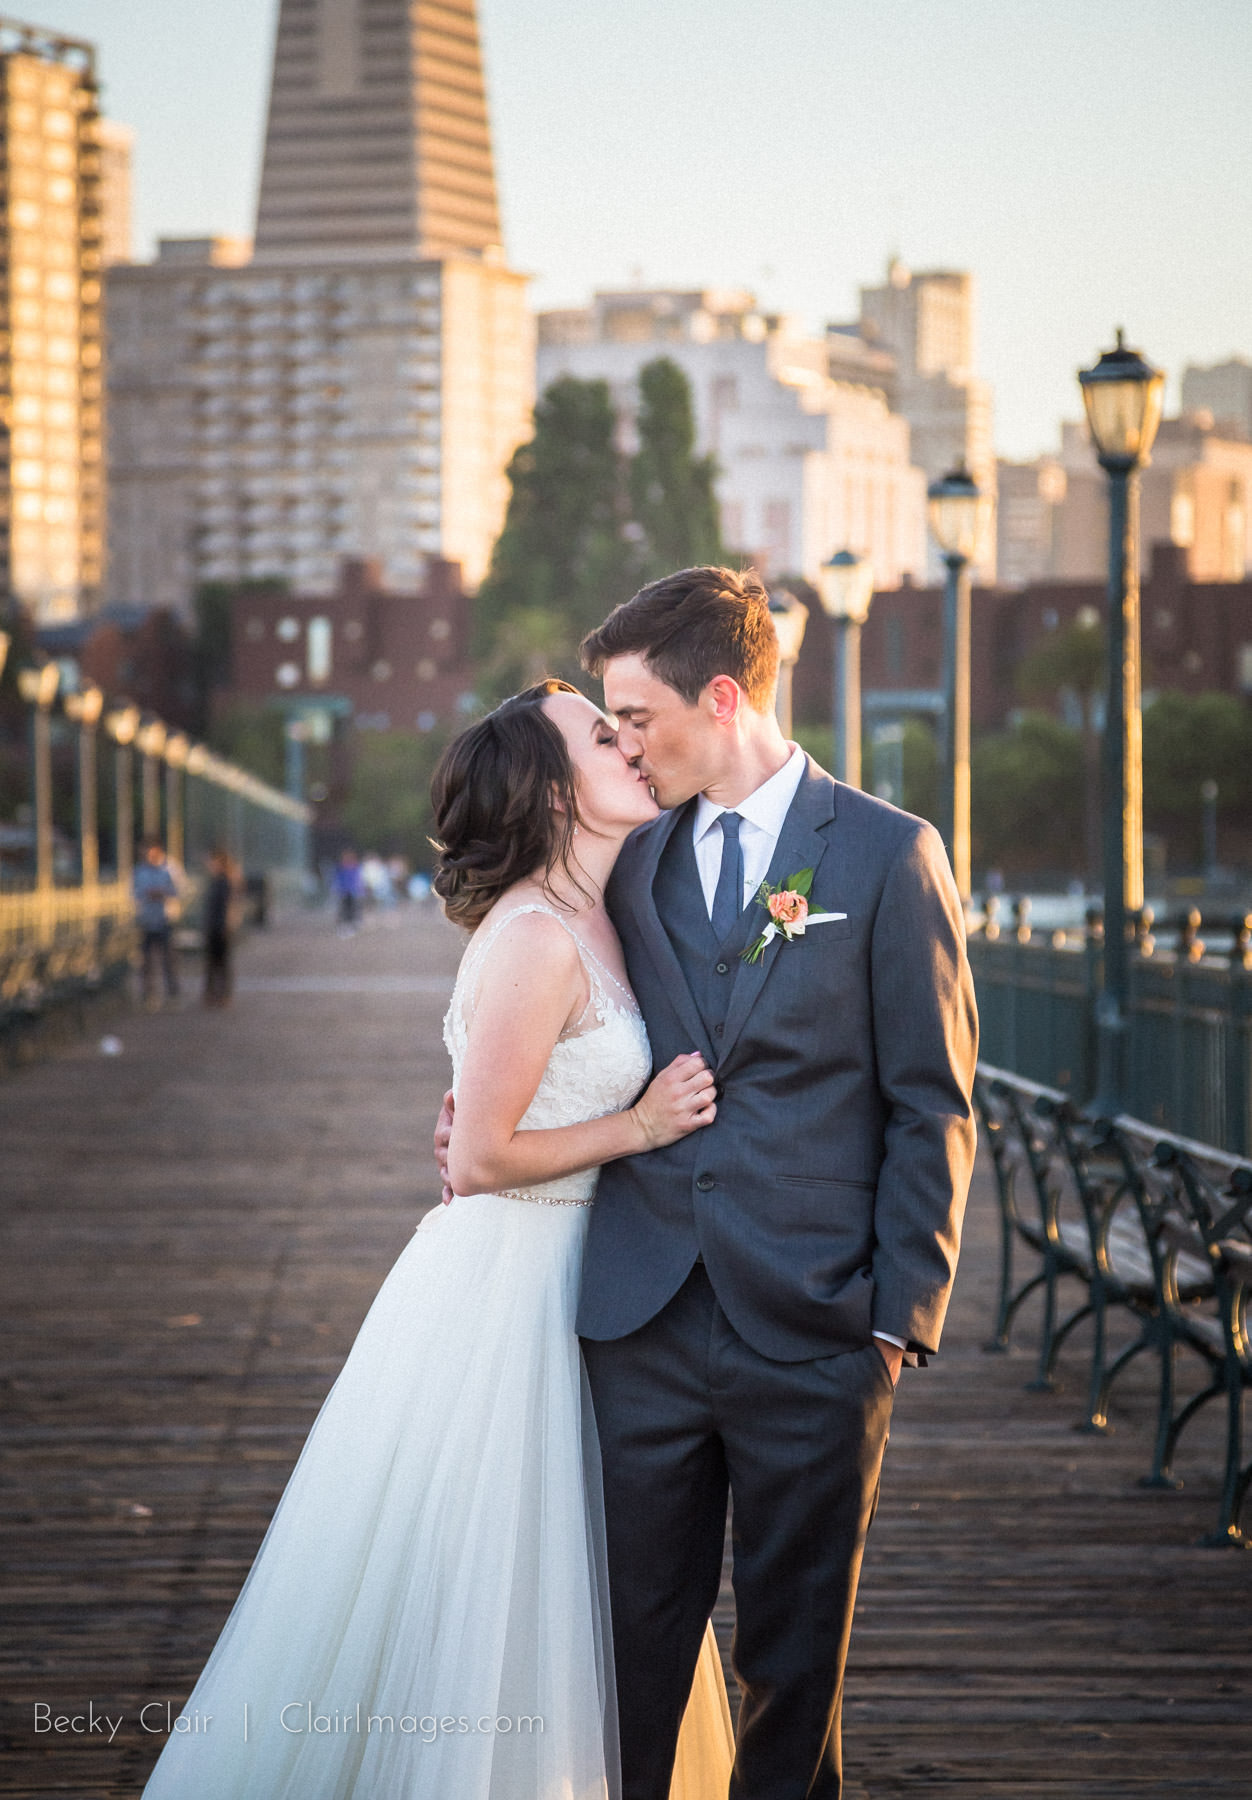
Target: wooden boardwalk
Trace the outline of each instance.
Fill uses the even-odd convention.
[[[447,1067],[438,1029],[461,939],[429,911],[406,908],[345,941],[323,915],[289,917],[245,944],[235,1008],[129,1015],[116,1028],[124,1053],[106,1058],[93,1041],[0,1083],[5,1451],[1,1494],[4,1718],[0,1795],[126,1800],[139,1794],[162,1737],[139,1729],[141,1707],[180,1706],[239,1588],[300,1445],[384,1274],[435,1194],[426,1146]],[[1182,1493],[1146,1493],[1134,1485],[1147,1460],[1148,1371],[1119,1400],[1111,1439],[1075,1435],[1072,1400],[1023,1392],[1028,1359],[981,1354],[991,1308],[995,1229],[985,1168],[976,1185],[963,1268],[942,1360],[903,1380],[847,1680],[846,1737],[850,1795],[996,1800],[1252,1795],[1252,1557],[1191,1547],[1213,1514],[1218,1453],[1213,1429],[1184,1445]],[[116,1732],[35,1732],[36,1705],[80,1719],[89,1707],[124,1722]],[[1071,1388],[1081,1386],[1081,1345],[1070,1359]],[[717,1620],[725,1644],[732,1616],[727,1594]]]

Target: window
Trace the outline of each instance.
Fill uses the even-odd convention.
[[[1252,642],[1241,644],[1238,651],[1238,682],[1240,690],[1246,694],[1252,694]]]
[[[288,643],[294,642],[299,637],[299,623],[294,617],[286,617],[279,620],[276,626],[276,635],[281,642]]]
[[[319,616],[309,620],[307,636],[307,671],[310,682],[320,683],[328,680],[331,672],[332,658],[332,628],[330,618]]]
[[[300,674],[298,666],[292,662],[285,662],[278,666],[275,673],[275,680],[280,687],[291,688],[299,684]]]

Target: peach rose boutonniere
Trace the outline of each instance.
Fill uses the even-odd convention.
[[[741,953],[742,959],[750,965],[760,961],[766,949],[777,935],[788,941],[804,936],[807,928],[829,921],[847,918],[844,913],[814,913],[810,911],[809,900],[814,871],[808,868],[790,875],[776,888],[764,881],[756,896],[756,903],[764,907],[769,916],[769,922],[759,936]]]

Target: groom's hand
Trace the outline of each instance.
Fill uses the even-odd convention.
[[[874,1344],[886,1363],[894,1385],[898,1383],[903,1362],[904,1352],[900,1346],[875,1334],[873,1338]]]
[[[455,1102],[453,1094],[450,1090],[445,1093],[434,1136],[434,1153],[442,1184],[442,1204],[449,1204],[454,1197],[449,1178],[448,1163],[448,1151],[452,1129]]]

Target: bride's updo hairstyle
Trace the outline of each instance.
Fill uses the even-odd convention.
[[[549,678],[506,700],[491,713],[459,734],[445,749],[433,774],[431,790],[436,835],[431,840],[438,857],[432,885],[451,921],[473,931],[500,896],[512,885],[539,872],[546,878],[555,868],[569,865],[577,818],[576,773],[562,733],[543,710],[543,702],[550,694],[580,691],[560,679]]]

